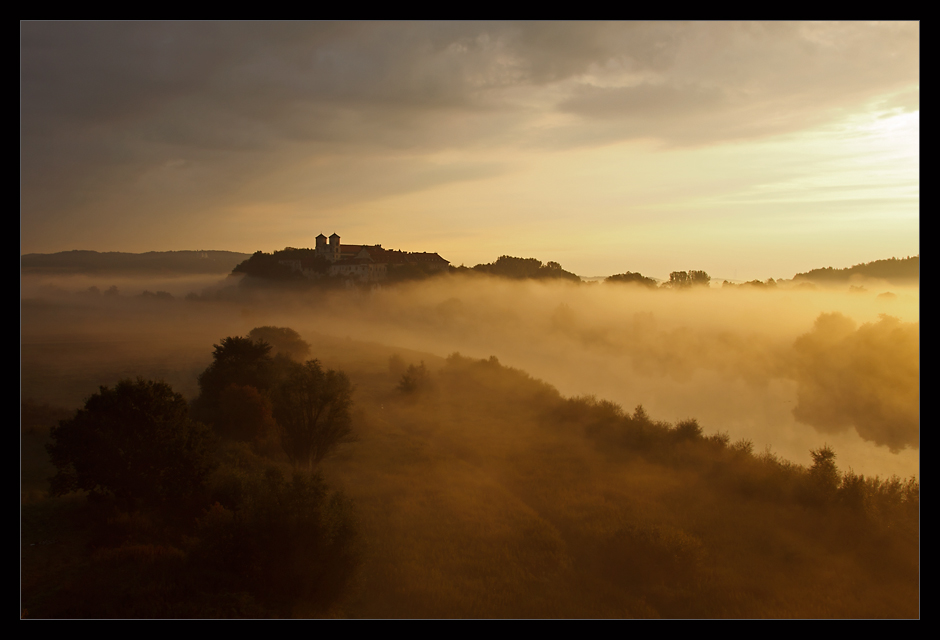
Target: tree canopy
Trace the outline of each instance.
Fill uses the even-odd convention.
[[[905,284],[919,279],[919,256],[908,257],[899,259],[894,257],[889,259],[857,264],[849,268],[835,269],[831,267],[815,269],[808,272],[795,274],[793,280],[799,280],[819,282],[838,282],[847,281],[853,276],[862,276],[872,278],[882,278],[897,284]]]
[[[102,386],[71,419],[62,421],[51,431],[52,443],[46,446],[52,461],[58,471],[52,479],[52,493],[58,496],[73,490],[86,490],[95,495],[111,495],[130,508],[138,504],[157,505],[185,498],[200,489],[212,468],[211,456],[214,440],[208,427],[189,419],[187,402],[167,384],[139,378],[135,381],[122,380],[113,389]]]
[[[352,400],[352,385],[344,372],[331,370],[324,371],[318,360],[310,360],[303,364],[290,363],[284,378],[275,390],[273,396],[274,417],[280,427],[282,447],[294,465],[307,468],[317,464],[340,444],[353,440],[350,411]]]
[[[711,278],[705,271],[678,271],[670,273],[670,278],[668,282],[663,283],[663,287],[676,289],[687,288],[694,286],[709,286]]]
[[[397,388],[403,395],[413,395],[427,387],[430,382],[430,374],[423,361],[417,366],[413,364],[409,365],[403,374]]]
[[[301,273],[282,263],[282,261],[304,261],[306,268],[311,269],[321,274],[328,273],[330,265],[329,261],[317,255],[315,249],[299,249],[289,247],[269,254],[260,251],[255,252],[251,257],[235,266],[231,273],[242,273],[253,278],[269,281],[300,284],[311,284]]]
[[[486,264],[479,264],[473,267],[473,271],[514,279],[566,279],[581,282],[580,278],[576,274],[565,271],[559,263],[550,261],[546,265],[536,258],[521,258],[503,255],[499,257],[494,263]]]
[[[303,340],[296,331],[287,327],[263,326],[254,328],[249,332],[248,337],[257,343],[264,342],[271,346],[273,351],[272,355],[281,354],[289,358],[299,361],[305,361],[310,353],[310,344]]]
[[[213,362],[198,378],[200,394],[195,407],[202,419],[213,421],[219,409],[220,394],[232,385],[241,386],[250,386],[263,391],[271,387],[274,375],[273,359],[270,354],[272,346],[263,341],[257,342],[248,337],[236,337],[223,338],[219,344],[214,345]]]
[[[647,277],[637,272],[624,272],[626,273],[609,276],[603,281],[606,283],[632,283],[650,287],[657,287],[657,282],[652,278]]]

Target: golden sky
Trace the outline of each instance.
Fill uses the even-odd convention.
[[[584,277],[634,271],[663,279],[672,270],[702,269],[718,279],[791,278],[797,271],[919,254],[919,24],[908,22],[868,23],[562,23],[225,23],[25,22],[21,24],[21,253],[83,249],[136,252],[188,249],[252,251],[313,246],[316,234],[338,232],[344,241],[414,251],[436,251],[454,264],[489,262],[504,254],[553,260]]]

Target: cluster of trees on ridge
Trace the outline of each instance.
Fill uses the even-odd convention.
[[[227,337],[214,347],[213,362],[199,377],[200,393],[191,406],[165,382],[125,379],[90,396],[81,410],[52,429],[47,451],[57,471],[51,482],[52,496],[84,490],[95,510],[101,549],[87,579],[89,595],[70,593],[58,604],[60,616],[77,617],[288,617],[299,603],[323,610],[342,597],[357,567],[357,534],[350,502],[340,493],[331,492],[314,469],[337,445],[354,440],[351,425],[352,386],[343,371],[324,370],[317,360],[297,361],[309,354],[309,346],[292,329],[260,326],[245,337]],[[286,474],[281,458],[287,459],[294,470]],[[138,574],[129,590],[125,582],[131,574]]]
[[[486,264],[478,264],[472,268],[472,272],[512,279],[539,279],[568,280],[580,283],[580,278],[573,273],[564,270],[559,263],[551,261],[543,264],[540,260],[533,258],[519,258],[505,255],[499,257],[495,262]],[[462,268],[457,268],[457,272],[461,272]]]
[[[919,511],[919,484],[916,479],[867,477],[850,470],[842,472],[837,468],[835,451],[827,445],[811,451],[813,465],[808,469],[767,452],[755,454],[752,441],[742,440],[732,443],[728,435],[720,432],[707,436],[694,417],[672,424],[651,418],[641,405],[630,415],[617,404],[590,396],[564,398],[551,386],[533,379],[522,371],[502,366],[494,356],[484,360],[474,360],[455,353],[448,357],[446,366],[438,376],[461,376],[460,386],[479,385],[484,396],[503,388],[524,390],[520,395],[536,396],[546,422],[566,428],[577,427],[602,451],[617,452],[679,467],[708,468],[744,495],[777,503],[793,503],[821,509],[846,509],[888,526],[900,519],[915,527]],[[423,362],[406,366],[400,356],[391,356],[389,370],[401,379],[397,388],[402,395],[418,398],[433,393],[438,384]]]
[[[858,264],[848,268],[840,269],[826,268],[814,269],[808,272],[796,274],[793,279],[798,280],[823,283],[842,282],[847,282],[854,276],[884,279],[897,284],[904,284],[919,280],[919,255],[899,259],[894,257],[887,259]]]
[[[340,285],[342,278],[323,278],[313,281],[281,264],[281,260],[305,260],[307,268],[326,276],[332,263],[316,255],[315,249],[288,247],[270,254],[259,251],[251,255],[225,251],[182,251],[133,253],[84,251],[76,250],[51,254],[24,254],[21,258],[21,266],[25,273],[188,273],[192,274],[235,273],[251,276],[242,284],[249,286],[265,283],[304,288],[309,286],[326,287]],[[861,263],[845,269],[822,268],[796,274],[792,280],[806,283],[824,283],[847,282],[854,276],[884,279],[897,284],[906,284],[919,280],[919,255]],[[494,262],[467,267],[450,267],[449,273],[478,273],[514,279],[559,279],[579,282],[580,278],[556,262],[544,263],[534,258],[521,258],[503,255]],[[628,271],[605,278],[606,283],[630,283],[652,288],[658,287],[679,289],[708,284],[711,279],[704,271],[673,271],[668,281],[662,283],[638,273]],[[425,279],[440,273],[420,265],[390,265],[388,277],[390,283]],[[771,288],[777,285],[771,277],[768,281],[753,280],[739,285],[724,281],[722,287],[743,286],[757,288]],[[159,291],[143,295],[167,298],[169,294]],[[199,299],[194,293],[190,299]]]
[[[309,268],[324,276],[328,274],[331,262],[317,255],[314,249],[299,249],[288,247],[284,249],[268,254],[258,250],[248,258],[235,266],[231,273],[242,274],[258,279],[275,282],[300,284],[311,281],[300,273],[280,263],[285,260],[303,260],[309,264]]]
[[[848,509],[888,527],[905,520],[907,526],[916,528],[919,511],[919,482],[915,479],[869,477],[837,469],[835,451],[827,445],[811,451],[813,465],[809,468],[784,460],[769,452],[755,453],[752,442],[745,439],[732,443],[727,433],[706,434],[694,418],[672,423],[651,418],[642,406],[637,406],[631,415],[615,403],[590,396],[564,398],[550,385],[532,378],[524,372],[501,365],[497,359],[474,360],[455,353],[448,357],[446,366],[438,375],[442,377],[460,377],[460,387],[479,387],[482,396],[493,395],[500,389],[512,389],[522,403],[525,397],[531,397],[545,424],[567,429],[578,429],[601,450],[615,455],[636,456],[677,467],[707,469],[709,473],[743,495],[776,503],[793,503],[820,509]],[[421,393],[432,393],[437,384],[422,362],[420,366],[410,365],[401,376],[400,393],[420,397]],[[389,369],[400,371],[403,364],[393,356]]]
[[[661,287],[659,288],[680,290],[695,287],[706,287],[710,286],[711,277],[704,271],[694,270],[690,271],[671,271],[669,280],[661,283],[652,278],[646,277],[639,273],[627,272],[611,276],[605,279],[604,283],[617,284],[634,284],[652,288]]]

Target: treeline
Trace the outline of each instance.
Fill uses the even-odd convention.
[[[319,275],[324,276],[329,272],[330,262],[316,254],[314,249],[299,249],[289,247],[269,254],[260,251],[256,252],[233,268],[231,273],[244,274],[253,278],[275,282],[300,284],[311,282],[302,273],[281,262],[284,261],[303,261],[306,267]]]
[[[247,254],[228,251],[180,251],[132,253],[74,250],[49,254],[26,254],[21,256],[21,267],[25,272],[46,273],[130,273],[153,274],[229,274],[235,266],[246,258]]]
[[[709,287],[711,278],[705,271],[693,270],[691,271],[679,271],[671,272],[669,280],[659,284],[655,279],[646,277],[639,273],[628,272],[611,276],[605,279],[604,283],[615,284],[635,284],[650,288],[679,289],[689,289],[693,287]]]
[[[810,452],[814,463],[809,468],[784,460],[769,452],[754,453],[752,441],[740,440],[732,443],[728,434],[718,432],[707,436],[694,418],[675,423],[653,420],[640,405],[630,414],[614,403],[589,397],[565,399],[551,414],[559,424],[580,425],[587,437],[596,443],[599,448],[617,455],[638,456],[679,468],[705,471],[713,482],[744,497],[779,504],[793,504],[821,509],[848,510],[880,527],[903,526],[909,530],[916,530],[919,513],[919,483],[914,479],[869,477],[837,469],[835,453],[827,444]]]
[[[708,433],[692,418],[671,423],[653,418],[641,406],[628,413],[614,403],[590,397],[564,398],[552,387],[493,359],[477,360],[453,354],[436,374],[413,364],[402,373],[396,393],[409,400],[404,411],[412,430],[433,429],[443,412],[458,413],[470,432],[452,446],[458,460],[477,460],[486,477],[502,477],[505,489],[542,523],[529,527],[522,557],[475,552],[475,568],[504,586],[499,596],[515,602],[515,608],[493,608],[497,615],[600,617],[916,617],[919,568],[919,484],[916,479],[868,477],[838,468],[836,453],[824,444],[812,450],[809,466],[792,463],[766,451],[757,453],[749,440],[732,441],[727,433]],[[566,599],[543,610],[532,603],[562,592]],[[474,519],[496,528],[497,516],[474,510]],[[508,578],[524,568],[540,572],[531,580]],[[486,459],[512,452],[505,465]],[[432,526],[427,517],[414,523],[420,530]],[[401,371],[402,362],[390,362],[390,369]],[[515,597],[516,590],[525,590],[529,597]],[[411,424],[426,414],[426,424]],[[581,442],[595,450],[588,456]],[[467,539],[468,548],[483,543]],[[460,576],[467,586],[473,577]],[[445,553],[443,543],[434,552]]]
[[[544,263],[535,258],[521,258],[504,255],[499,257],[495,262],[475,265],[470,271],[477,273],[512,279],[534,279],[539,280],[548,279],[581,282],[580,278],[576,275],[563,269],[559,263],[551,261]],[[457,267],[454,272],[469,271],[464,267]]]
[[[444,378],[460,377],[461,388],[478,388],[481,398],[512,394],[517,402],[539,407],[539,421],[554,428],[577,429],[600,450],[627,461],[634,456],[683,469],[703,471],[725,491],[732,491],[746,498],[823,509],[846,509],[886,527],[902,525],[916,531],[919,514],[919,483],[914,479],[869,477],[837,469],[835,452],[826,445],[812,451],[813,464],[809,468],[784,460],[769,452],[756,453],[750,440],[732,442],[726,433],[707,434],[693,417],[673,424],[651,418],[641,405],[630,414],[615,403],[590,396],[564,398],[552,386],[534,379],[524,372],[503,366],[493,357],[487,360],[473,360],[453,353],[439,375]],[[429,388],[434,381],[422,367],[411,367],[402,375],[401,392],[414,393],[416,387]]]
[[[331,262],[317,256],[314,249],[297,249],[289,247],[269,254],[259,251],[236,266],[232,272],[249,276],[243,283],[247,286],[263,286],[272,284],[298,288],[344,286],[348,277],[328,277]],[[561,280],[579,283],[583,282],[579,276],[565,269],[557,262],[551,261],[544,263],[536,258],[525,258],[503,255],[491,263],[483,263],[470,267],[462,265],[441,272],[419,264],[388,265],[387,277],[384,282],[389,284],[421,280],[446,274],[481,275],[517,280]],[[632,272],[608,277],[605,282],[616,283],[633,283],[651,287],[659,286],[678,289],[708,284],[711,278],[703,271],[678,271],[670,274],[670,280],[660,285],[656,280]],[[303,261],[303,269],[308,271],[308,276],[282,262],[286,261]]]
[[[835,269],[831,267],[815,269],[805,273],[797,273],[793,279],[798,280],[822,283],[846,282],[855,276],[884,279],[896,284],[904,284],[919,280],[919,256],[908,257],[899,259],[894,257],[884,260],[878,260],[867,263],[861,263],[848,268],[840,269]]]
[[[353,278],[329,274],[331,261],[316,255],[315,249],[303,248],[299,249],[289,247],[269,254],[259,251],[233,268],[232,273],[248,275],[240,284],[244,287],[267,287],[273,285],[291,289],[328,288],[341,288],[357,281]],[[391,264],[387,266],[387,276],[384,282],[391,283],[421,280],[437,275],[437,271],[427,265],[420,264]],[[287,261],[301,262],[303,272],[283,263]]]
[[[737,284],[730,282],[726,280],[722,282],[722,288],[735,288],[766,289],[773,289],[777,287],[777,283],[772,277],[763,282],[757,279]],[[808,284],[804,284],[801,286],[813,288],[813,285]]]
[[[200,395],[190,404],[163,382],[125,379],[90,396],[83,408],[51,429],[47,450],[57,473],[51,478],[51,495],[61,497],[80,490],[89,497],[84,516],[92,550],[79,580],[50,596],[41,614],[50,617],[291,617],[302,607],[306,615],[321,615],[342,598],[358,566],[356,525],[351,503],[340,493],[330,491],[315,469],[320,461],[340,444],[353,440],[350,415],[353,388],[343,371],[324,370],[316,359],[304,361],[310,347],[293,330],[277,327],[258,327],[245,337],[227,337],[215,346],[212,363],[199,377]]]

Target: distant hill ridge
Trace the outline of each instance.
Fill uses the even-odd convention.
[[[908,283],[919,280],[919,255],[900,259],[894,257],[887,259],[858,264],[848,268],[840,269],[835,269],[831,267],[815,269],[805,273],[797,273],[792,280],[805,280],[823,283],[847,281],[854,276],[884,279],[897,284]]]
[[[86,273],[119,272],[197,274],[229,274],[240,263],[250,258],[251,254],[228,251],[153,251],[144,253],[102,252],[83,250],[74,250],[49,254],[34,253],[21,255],[21,267],[24,272],[51,273]],[[884,279],[897,284],[919,282],[919,255],[899,259],[894,257],[855,265],[845,269],[821,268],[796,274],[792,280],[826,283],[848,281],[854,276]],[[494,265],[477,265],[486,268]]]
[[[48,254],[26,254],[21,256],[21,267],[24,272],[63,273],[139,272],[152,273],[205,274],[229,274],[238,263],[250,257],[250,254],[227,251],[177,251],[133,253],[75,250]]]

